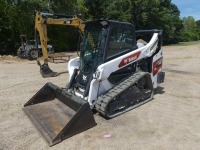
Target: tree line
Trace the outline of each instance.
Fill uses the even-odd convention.
[[[25,34],[30,39],[34,39],[34,23],[35,11],[48,12],[52,13],[72,15],[77,14],[82,14],[81,18],[84,20],[101,19],[106,19],[130,22],[130,23],[134,24],[137,30],[142,29],[162,29],[164,32],[164,44],[170,44],[177,43],[181,41],[191,41],[200,40],[200,20],[196,21],[192,16],[180,18],[180,12],[177,6],[170,1],[172,0],[58,0],[60,1],[52,0],[0,0],[0,54],[16,54],[16,51],[20,45],[20,34]],[[49,26],[48,31],[49,43],[53,45],[56,50],[65,51],[77,50],[78,34],[76,31],[71,28],[58,26]]]

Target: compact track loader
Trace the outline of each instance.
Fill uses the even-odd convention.
[[[97,125],[94,119],[92,110],[96,110],[100,115],[106,118],[112,118],[117,116],[152,100],[154,93],[154,89],[158,87],[158,85],[164,81],[165,74],[162,71],[163,55],[163,51],[161,47],[162,43],[162,31],[158,30],[149,30],[135,31],[135,27],[130,23],[105,20],[96,20],[85,22],[85,29],[83,41],[80,48],[80,57],[70,60],[68,64],[69,74],[69,82],[66,87],[62,88],[58,87],[52,83],[48,83],[40,90],[25,104],[23,109],[46,140],[50,146],[54,145],[69,137],[84,131]],[[153,35],[148,43],[140,43],[135,40],[140,34],[145,35]]]

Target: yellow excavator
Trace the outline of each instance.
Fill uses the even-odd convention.
[[[82,20],[75,15],[73,16],[56,14],[48,13],[44,13],[38,12],[36,13],[35,22],[35,30],[36,36],[38,32],[42,49],[42,56],[37,59],[37,62],[40,67],[40,72],[42,76],[42,77],[46,78],[47,77],[54,77],[58,75],[59,74],[55,72],[50,69],[48,63],[48,47],[47,43],[48,39],[47,34],[47,25],[60,25],[71,26],[76,28],[82,37],[84,30],[84,25]],[[45,62],[42,64],[39,62],[41,61]]]

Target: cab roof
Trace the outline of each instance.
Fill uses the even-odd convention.
[[[126,22],[114,21],[114,20],[100,19],[96,19],[98,20],[86,21],[83,23],[87,25],[97,24],[101,24],[103,26],[111,26],[109,25],[113,26],[117,26],[115,25],[120,26],[130,26],[134,27],[134,25],[130,23]]]

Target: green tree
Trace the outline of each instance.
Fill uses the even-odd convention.
[[[193,41],[200,40],[200,29],[197,25],[196,21],[195,20],[192,16],[187,16],[189,17],[184,17],[183,20],[183,27],[184,27],[182,31],[181,38],[181,40],[185,42],[189,41]]]
[[[196,21],[197,27],[199,27],[200,29],[200,20],[198,20]]]
[[[170,0],[153,0],[149,1],[139,0],[132,0],[132,20],[131,22],[136,25],[136,29],[160,29],[164,31],[163,39],[165,44],[174,43],[178,43],[179,39],[180,32],[182,28],[182,23],[180,19],[180,12],[176,5],[170,2],[172,1]]]
[[[73,27],[58,25],[48,25],[48,32],[49,44],[53,45],[54,48],[56,52],[71,51],[76,51],[79,37],[79,32]],[[74,15],[78,15],[79,13],[79,9],[86,12],[86,10],[81,6],[81,2],[83,2],[84,1],[70,0],[58,0],[60,1],[55,0],[51,0],[49,4],[49,8],[51,8],[52,12],[57,14]]]
[[[86,0],[84,4],[84,6],[88,9],[87,14],[88,12],[88,16],[89,18],[87,19],[98,19],[105,18],[105,14],[106,4],[110,1],[106,2],[105,0]]]
[[[183,25],[185,30],[191,30],[197,27],[197,25],[195,19],[191,16],[187,16],[189,17],[184,17],[183,20]]]
[[[158,17],[157,15],[158,19],[157,22],[161,22],[160,23],[161,28],[164,30],[164,42],[167,44],[178,43],[180,39],[180,36],[181,32],[183,25],[182,27],[182,22],[180,18],[180,12],[178,8],[175,4],[171,3],[171,0],[159,0],[159,5],[157,6],[159,9],[158,13],[157,11]]]
[[[31,40],[34,36],[34,32],[35,16],[36,11],[44,12],[48,12],[52,10],[50,9],[49,5],[49,1],[47,0],[42,0],[44,1],[38,0],[25,0],[23,1],[18,1],[14,6],[12,9],[11,14],[11,18],[13,21],[13,23],[20,34],[26,34]]]
[[[182,23],[180,19],[180,12],[176,5],[170,2],[172,1],[170,0],[149,0],[151,1],[143,0],[112,0],[104,1],[88,0],[84,5],[88,8],[88,12],[92,17],[89,18],[95,19],[99,19],[101,18],[113,20],[124,21],[132,23],[136,26],[136,29],[155,29],[155,28],[164,30],[164,40],[165,44],[171,43],[175,43],[179,42],[180,32],[182,28]]]
[[[0,0],[0,40],[0,54],[7,54],[12,53],[12,48],[13,48],[15,44],[14,33],[17,32],[13,29],[15,29],[9,14],[10,11],[13,6],[12,1],[6,0]]]
[[[52,10],[54,13],[63,14],[72,15],[77,13],[76,10],[77,0],[58,0],[60,1],[56,0],[50,0],[49,6]]]
[[[16,54],[16,52],[20,45],[20,34],[26,34],[29,40],[34,38],[35,11],[45,12],[59,13],[58,14],[64,13],[68,15],[73,14],[76,12],[76,4],[77,6],[76,0],[70,1],[72,0],[53,1],[55,0],[42,0],[44,1],[38,0],[14,0],[16,1],[10,0],[0,0],[0,14],[2,17],[0,18],[1,22],[0,27],[0,38],[4,40],[0,40],[0,53],[11,53]],[[73,30],[73,29],[65,27],[61,27],[51,26],[53,27],[49,27],[48,33],[50,38],[49,44],[53,44],[54,47],[61,51],[62,50],[75,50],[77,46],[76,42],[71,42],[77,40],[78,33]],[[55,36],[51,36],[52,34],[50,33],[59,33],[55,39]]]
[[[26,34],[29,39],[33,39],[34,33],[35,11],[48,12],[71,15],[82,13],[84,20],[101,19],[108,19],[113,20],[124,21],[132,23],[136,26],[136,29],[162,29],[164,32],[164,44],[172,43],[176,43],[181,40],[183,41],[198,40],[200,39],[200,20],[195,22],[194,17],[186,17],[181,20],[180,17],[180,12],[176,5],[171,2],[171,0],[106,0],[62,0],[58,1],[54,0],[0,0],[0,53],[15,53],[20,44],[19,34]],[[61,27],[50,26],[48,29],[48,33],[50,41],[49,43],[53,42],[53,46],[60,50],[75,50],[77,45],[78,34],[73,28]]]
[[[132,14],[131,16],[132,5],[130,0],[115,0],[113,1],[108,3],[108,2],[103,5],[106,5],[106,7],[104,11],[105,12],[104,17],[106,17],[108,19],[116,20],[120,21],[124,21],[131,22],[131,20]]]
[[[93,18],[89,15],[88,11],[89,11],[87,7],[85,5],[85,0],[78,0],[77,3],[76,7],[77,13],[82,15],[82,18],[86,20],[86,19]]]

